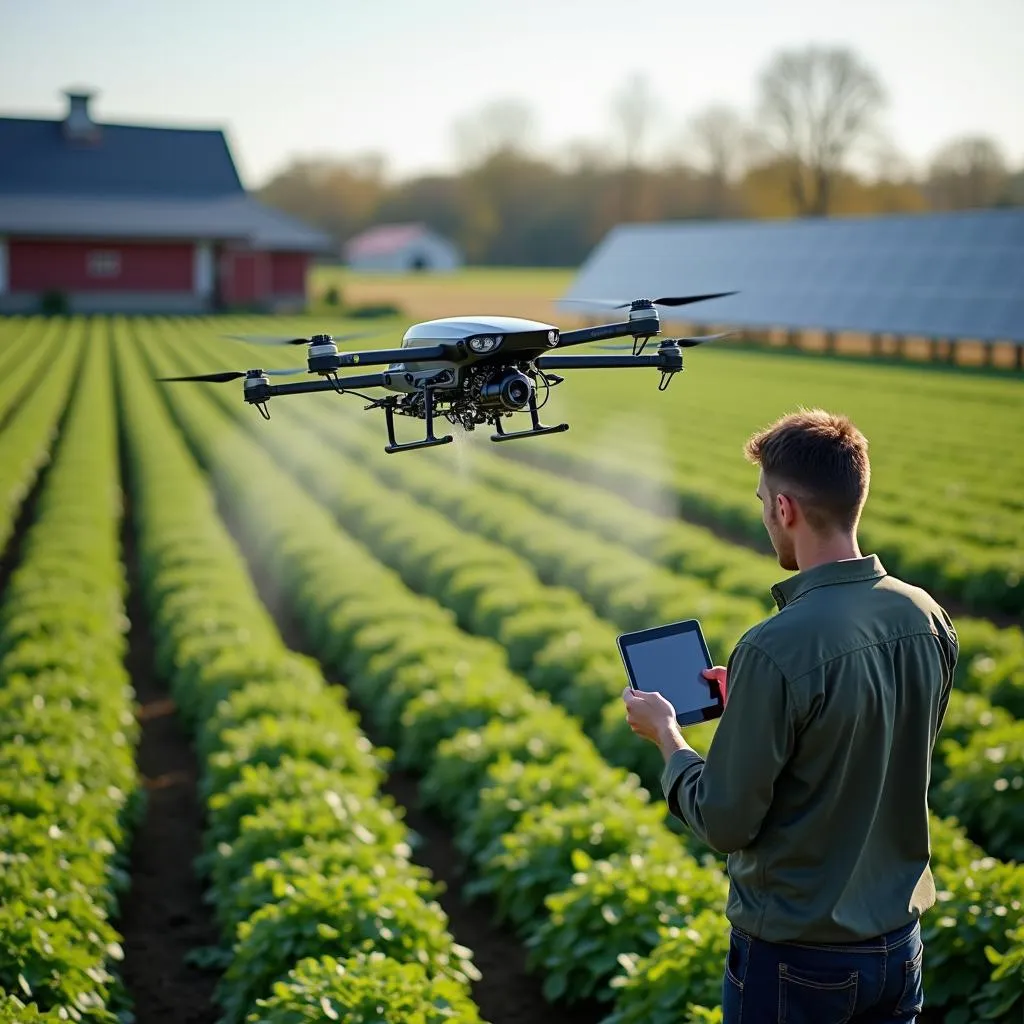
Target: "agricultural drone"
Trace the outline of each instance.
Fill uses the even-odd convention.
[[[473,316],[441,318],[414,324],[406,331],[400,348],[340,352],[336,344],[366,335],[316,335],[306,338],[233,337],[256,344],[307,345],[307,366],[287,369],[253,369],[157,379],[168,381],[226,382],[242,378],[244,400],[270,419],[267,404],[272,397],[326,391],[356,394],[369,403],[364,409],[384,409],[388,436],[387,453],[435,446],[452,442],[452,435],[434,436],[434,420],[438,415],[468,431],[486,423],[495,428],[490,440],[497,442],[567,431],[568,423],[544,426],[538,412],[546,402],[551,388],[565,380],[553,370],[650,367],[661,370],[660,391],[665,390],[674,374],[683,370],[683,350],[725,335],[662,339],[655,353],[642,353],[650,338],[660,335],[660,319],[656,306],[676,307],[736,293],[718,293],[627,301],[587,300],[587,304],[629,310],[627,320],[568,331],[538,321],[508,316]],[[394,423],[396,414],[425,420],[425,438],[404,444],[396,441]],[[624,355],[560,354],[567,347],[631,336],[632,344],[597,347],[631,352]],[[506,433],[501,420],[527,410],[532,420],[530,428]],[[270,376],[293,376],[305,373],[318,375],[321,379],[272,385]],[[338,370],[375,365],[387,367],[381,372],[339,377]],[[390,393],[380,397],[365,396],[362,390],[379,387]],[[544,398],[538,404],[538,390],[544,388]]]

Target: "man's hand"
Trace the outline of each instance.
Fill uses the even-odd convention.
[[[670,702],[660,693],[634,690],[628,684],[623,690],[623,699],[627,709],[627,722],[635,734],[656,744],[667,761],[673,752],[680,749],[686,749],[688,745],[683,738],[676,720],[675,710]]]
[[[721,693],[723,704],[723,708],[727,703],[727,668],[719,665],[712,668],[702,670],[703,677],[718,684]]]

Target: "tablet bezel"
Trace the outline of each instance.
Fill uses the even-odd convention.
[[[630,687],[638,692],[653,692],[641,690],[638,686],[627,655],[628,648],[648,641],[689,632],[695,632],[709,668],[714,665],[698,619],[688,619],[621,634],[615,640],[626,672]],[[679,725],[691,725],[713,720],[721,716],[724,710],[724,704],[720,692],[714,696],[714,684],[709,679],[708,683],[712,696],[712,703],[675,716]]]

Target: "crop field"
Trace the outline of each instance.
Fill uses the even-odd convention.
[[[860,539],[893,573],[930,588],[952,613],[962,645],[955,689],[934,757],[930,809],[938,903],[924,918],[926,1024],[1021,1024],[1024,1004],[1024,380],[990,374],[724,347],[687,353],[686,371],[659,393],[656,370],[581,370],[551,391],[541,418],[571,424],[566,433],[495,446],[480,430],[438,449],[387,456],[383,415],[354,397],[325,394],[271,400],[269,423],[242,402],[241,384],[155,384],[154,376],[296,364],[296,349],[247,346],[226,335],[381,329],[370,345],[391,346],[412,318],[485,310],[537,317],[564,285],[551,274],[480,275],[478,290],[431,297],[428,283],[403,298],[407,319],[93,317],[0,319],[0,1022],[283,1024],[329,1020],[421,1024],[715,1024],[728,939],[726,860],[668,818],[659,786],[660,755],[625,725],[618,632],[697,616],[718,664],[747,627],[774,610],[768,588],[786,575],[769,553],[743,442],[750,432],[802,404],[850,413],[870,440],[874,479]],[[716,728],[713,722],[686,730],[692,745],[706,751]],[[344,296],[360,303],[387,298],[383,290]],[[404,421],[400,438],[413,440],[421,424]]]

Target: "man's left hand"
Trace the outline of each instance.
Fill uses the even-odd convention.
[[[670,702],[662,694],[655,692],[634,690],[629,686],[625,686],[622,696],[627,709],[627,722],[635,734],[660,746],[666,737],[677,729],[675,710]]]

